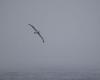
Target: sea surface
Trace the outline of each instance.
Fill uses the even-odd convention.
[[[89,71],[91,72],[87,71],[80,72],[78,71],[39,71],[41,72],[38,71],[36,72],[8,72],[0,74],[0,80],[100,80],[100,72],[96,72],[92,71],[93,72]]]

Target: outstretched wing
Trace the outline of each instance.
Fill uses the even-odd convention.
[[[44,44],[44,39],[42,35],[38,32],[39,33],[37,33],[42,40]]]
[[[27,25],[30,25],[37,33],[38,31],[33,25],[29,24]]]

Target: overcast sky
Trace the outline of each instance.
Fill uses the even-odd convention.
[[[74,67],[72,66],[78,67],[82,67],[91,66],[97,68],[95,67],[100,67],[100,0],[0,0],[0,70],[15,69],[22,69],[23,67],[28,69],[31,68],[35,67],[52,66],[61,66]],[[33,29],[28,25],[29,23],[33,25],[40,31],[44,38],[46,42],[43,44],[40,38],[36,35],[34,33]]]

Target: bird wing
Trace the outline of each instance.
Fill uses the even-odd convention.
[[[44,39],[42,35],[39,33],[37,33],[42,40],[44,44]]]
[[[38,31],[33,25],[29,24],[27,25],[30,25],[37,33]]]

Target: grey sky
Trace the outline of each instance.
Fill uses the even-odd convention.
[[[0,0],[0,70],[13,69],[19,69],[25,67],[30,68],[38,66],[70,66],[68,67],[75,66],[90,66],[99,67],[100,65],[100,1],[98,0]],[[34,35],[32,28],[27,24],[31,24],[35,26],[41,33],[44,37],[46,42],[45,44],[42,43],[40,38],[36,35]]]

